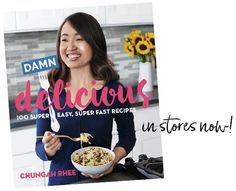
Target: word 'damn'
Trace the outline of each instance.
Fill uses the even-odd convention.
[[[38,59],[28,61],[24,62],[22,62],[22,66],[23,74],[30,74],[39,72],[47,70],[54,68],[58,68],[58,64],[56,56],[48,56],[50,57],[46,57]]]

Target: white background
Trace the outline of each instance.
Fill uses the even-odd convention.
[[[162,142],[164,161],[165,178],[161,180],[155,180],[78,185],[70,186],[59,186],[57,190],[79,190],[83,189],[90,190],[94,189],[99,190],[110,189],[114,190],[131,189],[153,189],[162,191],[167,190],[196,191],[203,190],[235,190],[236,156],[236,66],[236,7],[233,0],[177,0],[158,0],[153,2],[158,61],[158,73],[161,119],[167,118],[170,113],[173,117],[179,117],[184,122],[202,121],[210,123],[218,120],[223,124],[229,123],[230,116],[234,115],[234,119],[231,133],[213,133],[187,132],[182,131],[169,134],[162,132]],[[1,187],[7,187],[7,190],[13,190],[10,135],[8,118],[7,91],[3,32],[0,37],[0,63],[1,67],[0,74],[1,91],[0,96],[1,135],[0,142],[1,156],[0,177]],[[51,8],[57,8],[128,3],[147,2],[152,1],[125,0],[113,1],[97,0],[89,0],[83,4],[80,0],[53,1],[43,0],[38,1],[14,0],[7,0],[1,7],[1,11],[12,10],[27,10]],[[54,188],[44,188],[23,188],[23,190],[50,190]],[[2,24],[0,27],[2,32]]]

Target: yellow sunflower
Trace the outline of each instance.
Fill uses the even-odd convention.
[[[151,50],[152,49],[156,48],[155,47],[155,40],[154,33],[152,32],[148,32],[146,33],[145,34],[145,39],[149,42]]]
[[[134,37],[132,36],[135,36],[140,35],[141,37],[141,30],[134,30],[130,32],[129,37],[132,38]]]
[[[137,53],[141,54],[142,55],[147,55],[150,51],[150,46],[148,42],[144,40],[140,41],[139,41],[135,47],[136,47]]]
[[[127,41],[127,39],[124,43],[124,47],[123,45],[124,50],[127,54],[133,58],[135,54],[135,51],[133,46],[130,41]]]
[[[134,46],[135,45],[140,41],[143,40],[143,36],[141,35],[141,31],[139,30],[134,30],[130,33],[129,38]]]

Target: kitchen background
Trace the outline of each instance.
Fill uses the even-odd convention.
[[[25,82],[30,79],[31,82],[31,89],[32,95],[37,95],[39,88],[38,74],[30,75],[23,75],[22,69],[21,62],[27,61],[44,57],[54,55],[56,54],[56,39],[57,31],[37,31],[31,32],[9,33],[4,35],[5,39],[5,45],[7,68],[8,87],[9,95],[10,99],[14,100],[16,95],[21,91],[25,89]],[[137,86],[138,82],[139,67],[138,60],[130,57],[124,52],[123,47],[123,42],[125,37],[127,37],[130,32],[135,29],[138,29],[145,33],[146,32],[153,32],[153,25],[137,25],[133,26],[120,26],[102,27],[106,38],[109,58],[115,63],[115,66],[118,71],[120,75],[121,81],[125,86],[129,83],[133,86]],[[155,69],[153,69],[153,79],[155,85],[156,83],[156,76]]]
[[[5,14],[5,23],[4,21],[5,32],[4,36],[5,42],[6,64],[7,70],[8,92],[11,124],[11,128],[19,127],[35,123],[32,120],[16,121],[16,115],[28,114],[27,112],[23,113],[19,113],[15,108],[15,98],[18,93],[25,90],[25,83],[29,79],[31,83],[32,104],[35,100],[39,89],[39,83],[37,74],[23,75],[21,63],[27,61],[57,54],[56,53],[56,43],[57,29],[65,18],[72,13],[81,11],[92,15],[98,20],[102,27],[106,38],[109,58],[113,61],[120,75],[120,80],[126,87],[129,82],[135,91],[138,82],[139,68],[138,59],[129,57],[123,50],[123,43],[124,39],[132,30],[137,29],[141,30],[143,33],[148,32],[154,32],[152,12],[152,7],[150,3],[146,3],[142,4],[134,4],[122,6],[107,6],[95,7],[77,8],[57,10],[28,11],[24,12],[14,12]],[[157,103],[158,101],[156,68],[153,68],[152,72],[152,76],[154,88],[154,95],[151,101]]]
[[[110,58],[115,64],[121,78],[121,82],[126,86],[129,82],[135,88],[138,83],[139,61],[128,56],[123,50],[123,39],[134,29],[138,29],[144,32],[154,32],[151,2],[143,4],[117,5],[109,6],[89,7],[53,10],[14,12],[6,13],[4,17],[4,29],[6,60],[8,87],[9,104],[11,121],[12,150],[14,177],[15,186],[19,187],[47,185],[47,178],[27,179],[21,179],[19,175],[23,172],[47,172],[49,168],[50,162],[41,161],[35,154],[34,148],[35,144],[35,123],[26,123],[15,120],[15,117],[17,113],[14,108],[14,103],[16,94],[25,89],[25,82],[30,79],[31,85],[32,95],[36,97],[39,88],[38,75],[23,75],[21,67],[21,62],[52,55],[55,55],[56,37],[57,29],[65,17],[75,12],[85,12],[94,16],[98,20],[102,27],[106,38],[108,49],[108,54]],[[159,124],[160,123],[157,87],[157,74],[155,69],[153,69],[153,80],[155,95],[149,107],[143,108],[137,105],[137,110],[134,114],[135,126],[137,140],[134,148],[128,157],[132,157],[136,162],[140,154],[146,154],[150,157],[158,157],[162,156],[161,139]],[[154,123],[157,132],[142,132],[142,124],[147,125],[150,122]],[[118,135],[114,124],[112,148],[118,140]]]

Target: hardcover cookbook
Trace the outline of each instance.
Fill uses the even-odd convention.
[[[157,71],[158,65],[156,61],[158,42],[155,43],[155,35],[159,32],[154,30],[151,3],[141,3],[137,4],[116,5],[59,9],[9,12],[5,14],[4,34],[8,90],[9,109],[14,179],[15,187],[44,186],[119,181],[164,178],[162,149],[161,144]]]

